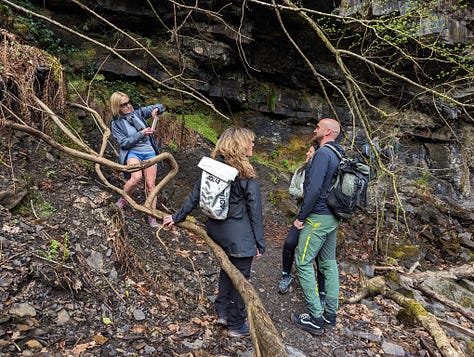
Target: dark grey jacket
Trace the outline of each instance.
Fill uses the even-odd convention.
[[[227,255],[241,258],[246,257],[254,257],[257,253],[257,248],[262,255],[265,251],[266,245],[264,238],[262,209],[260,187],[258,181],[254,179],[244,179],[237,177],[232,184],[230,196],[228,218],[224,220],[217,220],[209,218],[206,222],[206,229],[208,234],[217,244],[223,248]],[[199,205],[200,194],[201,176],[195,184],[193,190],[188,196],[182,207],[172,216],[175,223],[184,221],[186,217],[193,209]],[[223,161],[221,157],[217,160]]]
[[[315,153],[312,159],[310,168],[305,174],[303,203],[297,217],[299,221],[304,222],[308,215],[312,213],[324,215],[332,215],[332,213],[327,205],[327,192],[330,186],[333,177],[339,165],[339,159],[336,154],[329,147],[321,146]],[[344,150],[339,145],[334,142],[330,143],[341,152]]]

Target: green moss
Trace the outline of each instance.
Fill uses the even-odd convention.
[[[277,207],[277,208],[284,209],[281,204],[283,202],[287,199],[289,194],[287,190],[276,190],[274,191],[270,191],[269,194],[269,202],[273,205]]]
[[[202,113],[196,114],[185,114],[184,117],[185,121],[185,125],[193,129],[199,133],[205,138],[209,140],[215,144],[218,139],[218,134],[214,128],[214,122],[213,118]]]
[[[385,247],[387,256],[391,257],[397,260],[404,260],[416,257],[419,253],[419,248],[413,245],[403,245],[387,244]]]
[[[279,180],[277,175],[273,173],[270,173],[270,179],[273,184],[279,183],[278,182]]]
[[[275,112],[277,100],[278,98],[278,94],[273,88],[269,96],[269,108],[271,112]]]
[[[280,172],[288,172],[289,174],[293,174],[295,170],[305,162],[305,155],[310,143],[308,139],[299,137],[290,139],[290,141],[276,148],[270,152],[261,151],[258,149],[260,145],[266,145],[260,141],[259,141],[254,149],[254,155],[251,159],[251,161],[276,170]]]
[[[428,313],[420,303],[414,300],[409,300],[407,309],[411,315],[416,316],[428,316]]]
[[[52,56],[48,56],[49,63],[53,72],[56,83],[60,83],[60,81],[62,81],[63,68],[61,64],[57,58]]]
[[[418,185],[423,186],[428,186],[430,181],[430,174],[428,171],[424,171],[421,176],[416,179],[415,181]]]
[[[254,154],[250,159],[250,160],[252,163],[256,163],[261,165],[275,169],[279,169],[279,166],[275,164],[275,163],[268,159],[268,156],[264,153],[254,150]]]
[[[471,353],[466,353],[466,355],[474,355],[474,340],[470,340],[472,341],[468,342],[466,346],[468,351],[465,352],[469,352]]]
[[[55,207],[49,202],[38,192],[30,192],[14,210],[14,212],[23,216],[34,216],[40,218],[47,218],[53,215],[56,211]]]
[[[390,271],[385,275],[387,282],[390,281],[392,281],[398,283],[400,281],[400,277],[398,273],[393,271]]]
[[[396,259],[389,256],[386,260],[388,264],[393,265],[397,265],[397,261]]]
[[[460,305],[466,308],[472,308],[474,306],[473,301],[472,299],[468,297],[464,297],[459,303]]]

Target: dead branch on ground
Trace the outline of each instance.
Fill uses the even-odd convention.
[[[438,300],[443,303],[449,300],[425,288],[421,288],[419,284],[429,278],[447,278],[455,280],[474,277],[474,262],[442,271],[429,271],[410,274],[397,274],[393,272],[382,276],[378,276],[368,280],[360,287],[359,292],[356,296],[348,300],[348,303],[355,303],[368,296],[373,296],[380,294],[392,300],[405,309],[410,316],[423,327],[430,334],[441,354],[446,357],[458,357],[464,355],[455,342],[449,338],[439,324],[437,319],[423,307],[421,303],[396,291],[399,286],[409,290],[417,290],[428,292],[429,296]],[[472,320],[472,312],[451,301],[447,306],[451,307],[469,319]]]

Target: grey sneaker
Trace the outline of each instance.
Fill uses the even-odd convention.
[[[296,325],[296,326],[305,330],[309,332],[314,335],[320,335],[324,333],[324,321],[322,317],[318,318],[314,318],[309,314],[305,313],[300,315],[296,314],[292,314],[292,320]]]
[[[223,317],[218,317],[217,322],[216,320],[217,325],[222,326],[227,326],[228,322],[227,323],[227,318]]]
[[[247,322],[245,322],[239,329],[233,330],[229,329],[227,335],[232,338],[240,338],[249,335],[249,328]]]
[[[324,319],[324,323],[325,327],[327,327],[331,329],[334,329],[336,326],[336,319],[337,315],[336,314],[324,312],[322,316],[323,321]]]
[[[279,282],[278,287],[278,292],[282,294],[286,294],[288,291],[293,278],[292,279],[291,273],[282,272],[282,276]]]

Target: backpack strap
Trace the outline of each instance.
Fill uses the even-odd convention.
[[[339,150],[335,147],[332,145],[327,143],[327,144],[323,145],[327,147],[329,147],[335,154],[336,152],[336,154],[340,160],[344,157],[343,156]]]

